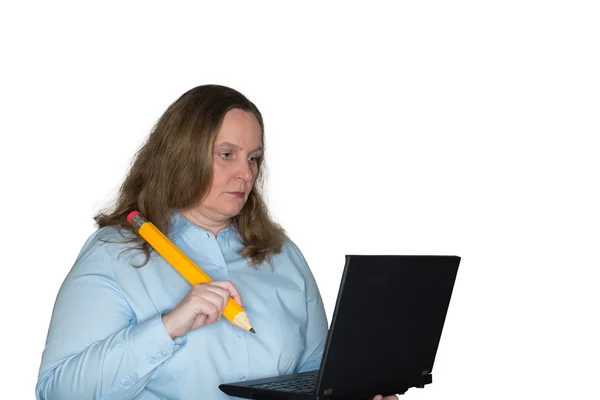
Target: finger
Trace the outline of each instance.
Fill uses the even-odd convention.
[[[204,322],[205,324],[209,324],[216,321],[220,318],[222,310],[216,305],[210,302],[203,299],[200,303],[200,309],[201,315],[205,315],[206,318]],[[219,297],[218,295],[212,294],[215,296]]]
[[[199,300],[206,300],[215,305],[221,310],[223,309],[226,303],[225,303],[221,292],[228,293],[225,290],[215,286],[210,286],[205,284],[201,284],[195,286],[190,292],[189,296],[189,300],[194,304],[199,304]]]
[[[213,281],[212,283],[228,291],[228,296],[232,297],[239,305],[243,307],[243,302],[240,294],[236,287],[230,282],[232,281]]]
[[[209,324],[215,322],[219,319],[220,315],[220,313],[212,313],[207,315],[206,324]]]
[[[230,282],[232,281],[213,281],[212,284],[213,284],[224,290],[225,290],[226,294],[227,302],[229,297],[232,297],[238,304],[242,305],[242,300],[240,295],[236,287]]]
[[[223,302],[223,309],[229,300],[229,291],[219,286],[215,285],[208,285],[210,286],[206,286],[206,290],[214,293],[221,297],[221,298]]]
[[[206,323],[208,316],[205,314],[198,314],[192,326],[191,330],[194,330],[206,324]]]
[[[196,304],[198,315],[203,314],[207,315],[208,317],[212,315],[217,315],[217,317],[220,313],[220,310],[217,305],[210,301],[204,298],[199,298]],[[217,295],[213,294],[210,295],[218,297]]]
[[[208,301],[217,306],[221,313],[225,306],[228,299],[228,292],[218,287],[214,286],[207,286],[199,293],[199,297]]]

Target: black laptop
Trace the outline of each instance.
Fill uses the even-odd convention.
[[[432,382],[432,370],[461,257],[450,256],[347,255],[336,304],[324,351],[320,369],[307,372],[226,384],[218,386],[227,395],[251,399],[367,399],[376,394],[403,394],[411,387],[422,387]]]

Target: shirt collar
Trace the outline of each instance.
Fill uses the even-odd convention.
[[[170,230],[168,236],[171,241],[175,241],[179,237],[188,229],[194,229],[199,230],[203,232],[209,233],[208,231],[196,225],[191,222],[176,209],[171,215],[169,219],[170,221]],[[221,235],[228,235],[236,233],[233,222],[230,225],[222,230],[217,234]]]

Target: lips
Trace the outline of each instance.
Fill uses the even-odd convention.
[[[245,194],[245,192],[229,192],[231,195],[237,198],[243,198]]]

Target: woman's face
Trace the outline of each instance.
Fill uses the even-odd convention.
[[[232,109],[226,113],[213,148],[213,183],[207,196],[196,209],[205,216],[215,221],[219,221],[229,219],[239,214],[245,203],[254,184],[258,171],[257,159],[262,156],[261,128],[258,121],[253,113],[237,109]]]

